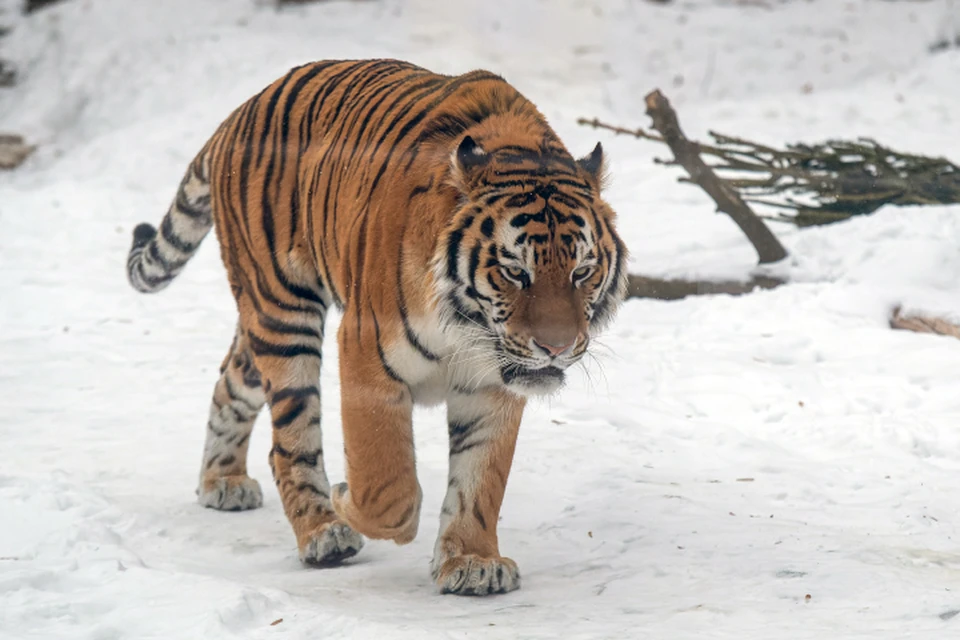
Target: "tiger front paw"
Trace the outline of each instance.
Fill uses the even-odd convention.
[[[308,534],[298,550],[301,562],[310,566],[325,567],[334,566],[355,555],[361,550],[364,544],[364,538],[348,525],[340,521],[335,521],[319,526],[315,532]]]
[[[518,567],[513,560],[501,556],[486,558],[473,554],[465,554],[447,558],[439,567],[433,566],[433,577],[441,592],[459,595],[486,595],[506,593],[518,589],[520,585],[520,577]]]

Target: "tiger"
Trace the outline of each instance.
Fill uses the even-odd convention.
[[[135,227],[127,262],[127,278],[136,291],[153,294],[169,286],[214,227],[238,316],[235,334],[215,385],[206,430],[197,494],[200,505],[226,511],[260,508],[264,497],[259,483],[247,474],[246,458],[254,421],[265,404],[272,420],[271,471],[303,564],[324,567],[338,564],[360,552],[365,538],[410,543],[418,533],[422,496],[416,470],[412,418],[413,406],[446,403],[449,444],[448,482],[429,570],[439,593],[478,595],[509,592],[521,586],[517,563],[499,553],[497,526],[526,399],[555,394],[564,385],[566,370],[584,356],[592,338],[612,321],[625,295],[627,252],[615,228],[615,211],[600,197],[607,169],[601,144],[576,161],[535,106],[500,76],[483,69],[449,77],[397,59],[319,61],[295,67],[232,112],[191,161],[159,229],[145,222]],[[330,485],[325,469],[321,429],[320,376],[325,317],[332,306],[341,314],[337,337],[346,482]]]

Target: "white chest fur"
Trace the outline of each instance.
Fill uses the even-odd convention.
[[[428,406],[443,402],[452,389],[463,391],[501,383],[492,336],[477,336],[456,326],[443,326],[438,317],[409,318],[410,333],[403,339],[397,340],[386,353],[387,364],[408,384],[416,404]]]

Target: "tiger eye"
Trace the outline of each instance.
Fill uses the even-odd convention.
[[[583,280],[589,277],[593,273],[594,267],[589,265],[581,266],[574,270],[572,275],[574,280],[577,281]]]
[[[503,268],[506,274],[510,278],[518,280],[525,275],[525,270],[519,267],[513,266],[507,266]]]

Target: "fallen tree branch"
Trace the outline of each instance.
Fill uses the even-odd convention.
[[[891,328],[903,330],[949,336],[960,339],[960,326],[941,318],[922,315],[903,315],[901,307],[896,307],[891,314],[890,323]]]
[[[677,162],[690,174],[690,179],[698,184],[715,202],[719,210],[727,214],[740,228],[754,247],[762,264],[780,261],[787,256],[787,252],[769,229],[741,198],[735,189],[721,180],[701,158],[699,145],[688,140],[681,130],[677,117],[668,100],[658,89],[646,96],[647,113],[653,121],[653,128],[661,134],[664,143],[669,146]]]
[[[678,279],[667,280],[632,274],[628,276],[627,298],[642,298],[662,300],[679,300],[690,296],[715,294],[742,295],[750,293],[757,289],[772,289],[785,283],[783,281],[769,277],[755,277],[746,282],[726,281],[715,282],[705,281],[693,281]]]

